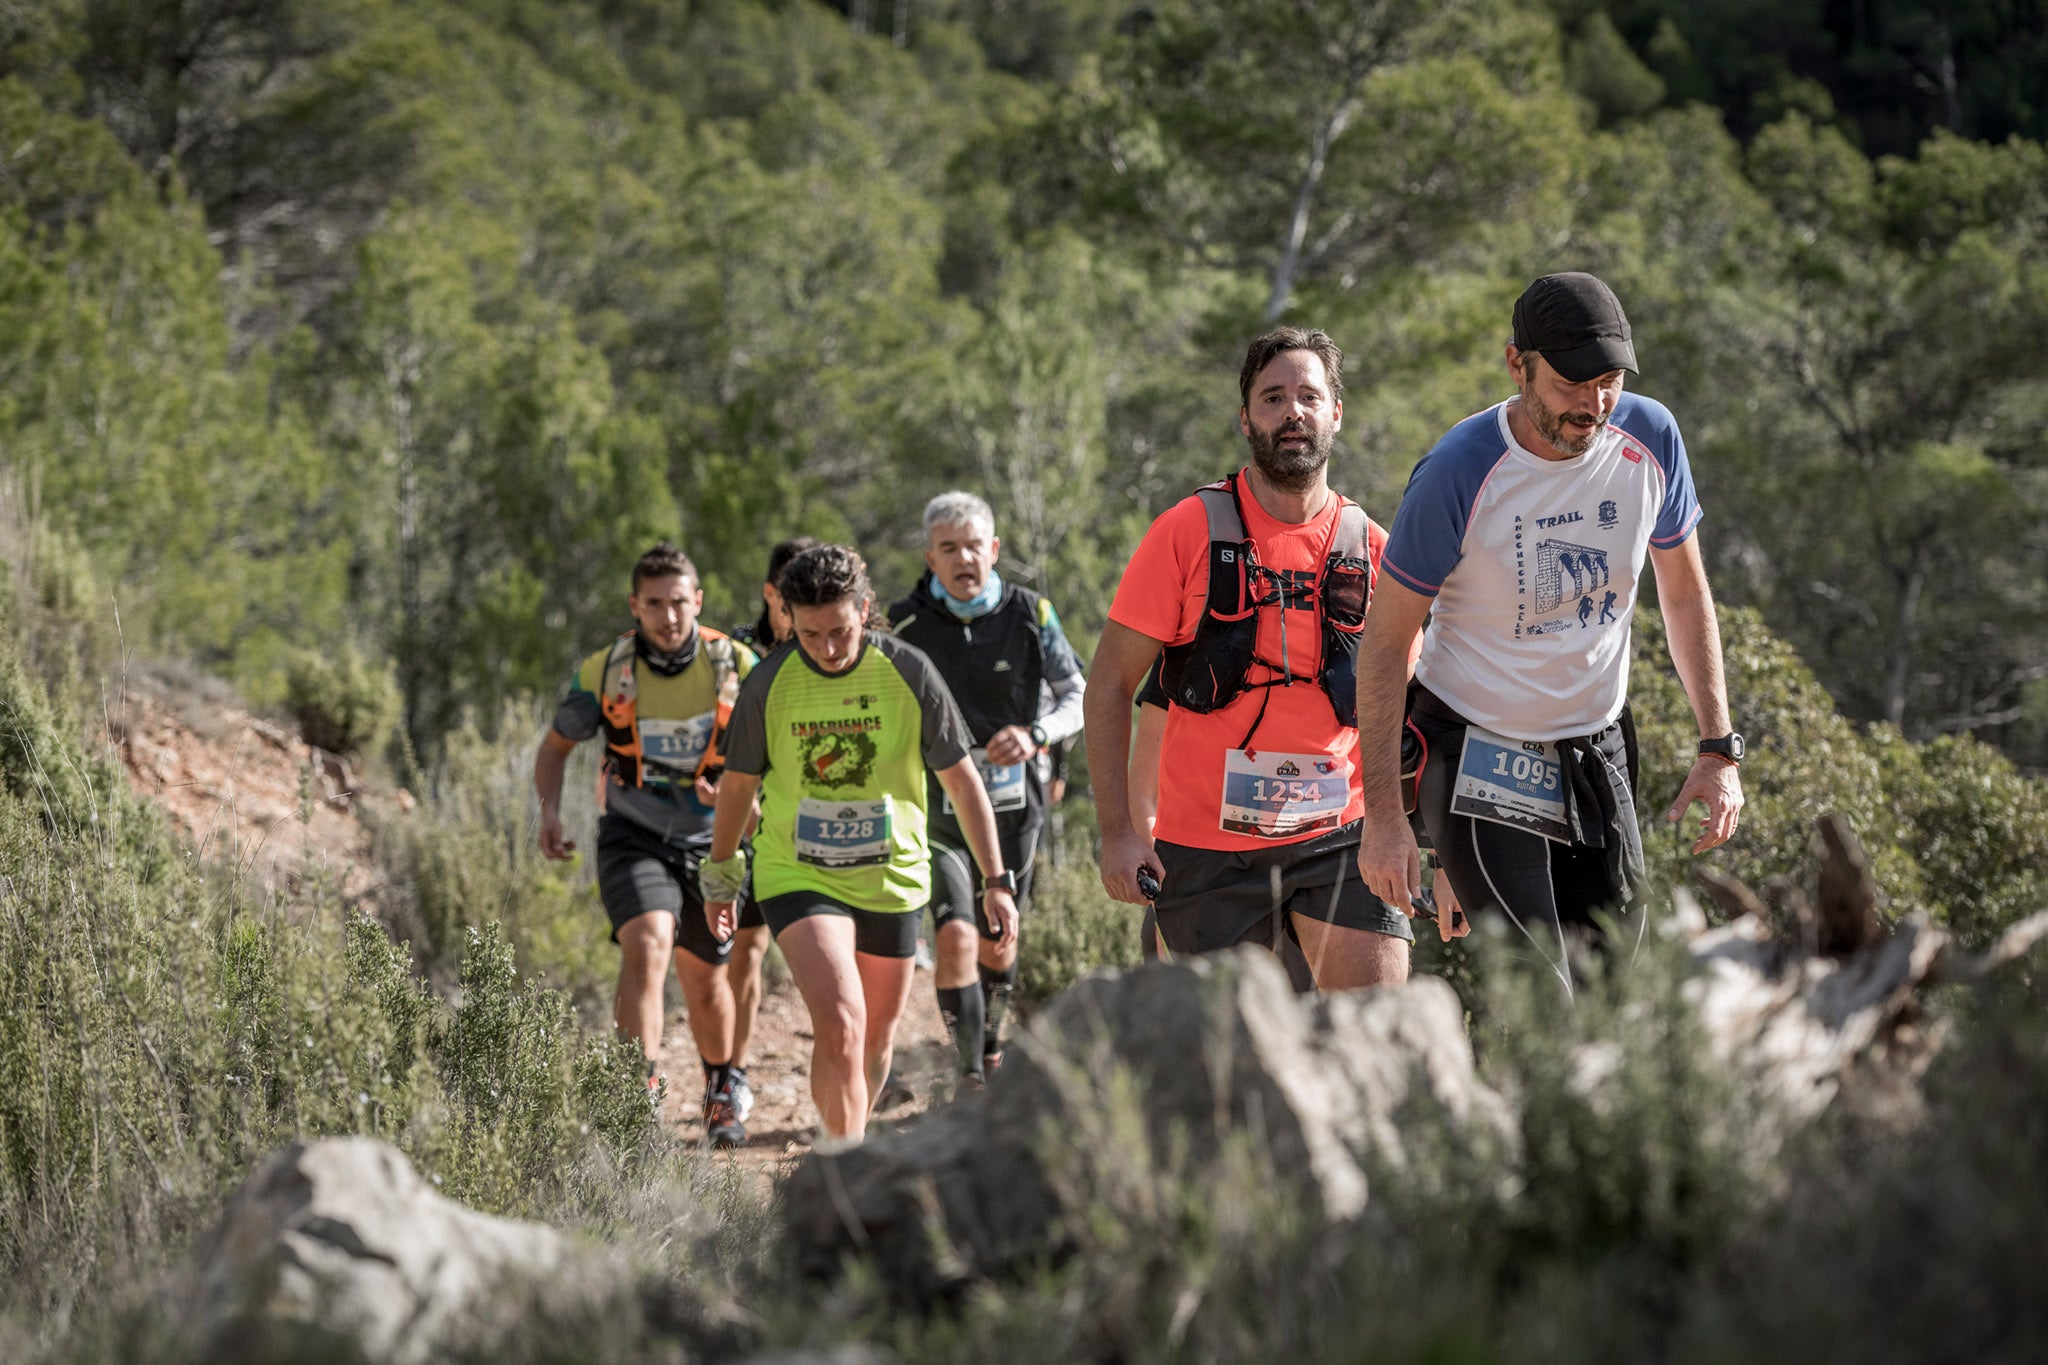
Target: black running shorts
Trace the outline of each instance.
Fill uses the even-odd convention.
[[[1411,942],[1414,936],[1407,916],[1389,907],[1363,885],[1356,868],[1361,826],[1354,822],[1305,841],[1238,851],[1210,850],[1157,841],[1154,848],[1164,871],[1162,893],[1154,903],[1160,936],[1175,954],[1199,954],[1252,942],[1279,952],[1279,934],[1295,940],[1293,914],[1347,928],[1379,933]]]
[[[984,939],[998,941],[981,909],[980,875],[971,853],[934,837],[931,841],[932,897],[929,906],[936,927],[958,919],[974,924]],[[1035,843],[1005,835],[1003,842],[1004,867],[1016,871],[1017,884],[1014,896],[1020,915],[1026,907],[1035,868]]]
[[[802,890],[766,898],[760,908],[772,932],[779,938],[793,924],[808,917],[824,915],[843,916],[854,921],[856,953],[905,960],[914,956],[922,915],[908,911],[874,911],[855,908],[816,891]]]
[[[617,942],[619,929],[629,921],[652,911],[665,911],[675,919],[675,945],[708,964],[722,964],[730,956],[730,943],[714,940],[706,921],[697,872],[702,852],[670,844],[648,829],[618,817],[601,818],[597,847],[597,870],[601,898],[612,926],[612,941]],[[752,916],[756,924],[762,922],[750,896],[741,897],[741,926]]]

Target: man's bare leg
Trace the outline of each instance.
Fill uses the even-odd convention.
[[[702,1060],[714,1066],[730,1062],[734,1057],[735,1002],[725,966],[706,962],[685,950],[677,949],[673,955],[675,968],[685,1001],[687,1022]]]
[[[763,991],[763,966],[772,935],[766,925],[738,929],[733,942],[732,952],[725,970],[729,980],[734,1011],[731,1060],[735,1067],[744,1068],[754,1025],[757,1018]]]
[[[664,985],[669,962],[674,952],[675,916],[667,910],[653,910],[638,915],[618,927],[617,938],[621,959],[615,998],[615,1021],[619,1031],[638,1040],[650,1063],[658,1059],[664,1028]]]
[[[1409,976],[1410,944],[1401,938],[1373,931],[1339,927],[1294,911],[1292,923],[1319,990],[1329,991],[1405,983]]]

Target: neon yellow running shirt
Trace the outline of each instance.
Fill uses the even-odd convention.
[[[796,891],[814,891],[861,910],[915,913],[931,898],[925,772],[950,767],[969,755],[970,733],[945,683],[924,653],[895,637],[868,632],[858,661],[844,674],[825,674],[793,643],[770,654],[743,682],[727,734],[727,771],[761,777],[762,818],[754,839],[753,893],[759,900]]]

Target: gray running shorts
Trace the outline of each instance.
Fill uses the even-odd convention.
[[[931,839],[932,898],[929,905],[936,927],[956,919],[974,924],[984,939],[997,941],[981,908],[980,875],[971,853],[935,837]],[[1002,842],[1005,867],[1015,872],[1018,882],[1013,896],[1021,916],[1029,898],[1035,867],[1035,845],[1021,843],[1015,848],[1007,838]]]

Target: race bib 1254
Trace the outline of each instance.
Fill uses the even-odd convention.
[[[1348,761],[1335,755],[1229,750],[1225,757],[1220,826],[1226,832],[1265,838],[1291,838],[1337,826],[1349,802],[1351,767]]]

